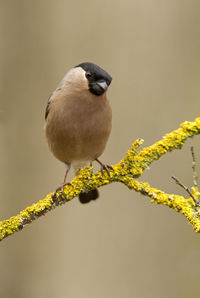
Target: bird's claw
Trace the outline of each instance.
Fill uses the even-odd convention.
[[[94,159],[101,165],[101,172],[103,172],[103,170],[107,170],[106,171],[108,175],[109,176],[110,176],[110,172],[109,169],[113,170],[113,167],[112,166],[103,164],[98,158]]]
[[[109,176],[110,176],[110,172],[109,169],[113,170],[113,167],[109,165],[102,164],[101,167],[101,171],[103,174],[103,170],[107,170],[106,171],[108,175]]]
[[[68,182],[69,183],[64,183],[59,187],[56,189],[55,193],[56,195],[58,191],[61,191],[64,198],[66,199],[67,198],[65,192],[64,191],[64,187],[67,185],[72,186],[72,184]]]

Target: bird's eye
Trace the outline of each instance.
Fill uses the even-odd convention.
[[[88,79],[91,78],[92,74],[90,72],[86,72],[86,76]]]

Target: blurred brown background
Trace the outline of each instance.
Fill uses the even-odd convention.
[[[108,163],[115,164],[120,160],[136,138],[140,137],[145,140],[145,146],[150,145],[167,133],[176,128],[185,120],[192,120],[200,115],[200,1],[170,0],[166,1],[146,0],[128,0],[120,1],[110,0],[58,1],[36,0],[0,0],[0,82],[0,134],[1,138],[0,155],[0,210],[1,220],[6,219],[40,199],[59,185],[64,175],[64,166],[49,153],[44,136],[44,113],[48,96],[55,88],[67,70],[83,61],[92,61],[106,69],[114,79],[108,93],[113,111],[113,129],[106,151],[101,159]],[[20,298],[32,297],[86,298],[135,297],[140,298],[199,297],[200,255],[200,236],[193,231],[184,217],[165,207],[151,204],[148,199],[118,184],[113,184],[101,189],[101,199],[84,207],[75,199],[28,226],[21,232],[3,241],[0,245],[0,297],[7,298],[13,297]],[[200,142],[198,136],[186,143],[181,151],[172,152],[153,164],[140,179],[149,182],[153,186],[170,193],[185,194],[172,180],[170,176],[175,175],[188,186],[192,186],[192,178],[190,148],[192,143],[195,147],[198,160],[200,162]]]

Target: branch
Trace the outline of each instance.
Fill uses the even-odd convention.
[[[198,205],[198,201],[196,201],[196,200],[192,193],[187,186],[185,186],[182,182],[181,183],[179,179],[174,176],[172,176],[172,179],[181,187],[186,191],[193,200],[195,204],[195,207],[198,207],[199,203]]]
[[[191,148],[192,160],[193,162],[192,163],[193,177],[193,183],[196,188],[198,185],[197,181],[198,179],[196,168],[196,160],[193,145]]]
[[[180,149],[188,138],[200,134],[200,118],[198,118],[193,122],[185,122],[180,125],[180,128],[164,136],[163,139],[148,147],[143,149],[139,153],[138,150],[139,146],[143,144],[143,139],[139,139],[134,142],[131,149],[127,153],[125,157],[117,164],[113,168],[110,172],[110,176],[108,176],[105,170],[101,174],[101,170],[95,173],[92,172],[92,167],[87,167],[80,171],[76,177],[69,183],[72,185],[66,185],[64,189],[66,197],[64,198],[61,191],[49,194],[43,199],[22,211],[17,215],[6,220],[0,222],[0,240],[21,230],[26,225],[60,205],[61,205],[73,199],[81,192],[86,192],[114,182],[120,182],[127,186],[129,189],[133,189],[150,198],[152,202],[165,205],[186,216],[189,222],[193,227],[196,232],[200,232],[200,212],[199,205],[191,198],[184,198],[184,197],[172,194],[167,194],[162,191],[152,187],[147,183],[143,183],[136,180],[152,162],[159,159],[166,153],[176,149]],[[200,194],[196,185],[193,186],[191,192],[195,199],[199,202]]]

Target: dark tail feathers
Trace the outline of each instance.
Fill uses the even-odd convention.
[[[80,202],[84,204],[90,202],[91,200],[95,200],[99,197],[99,193],[97,189],[93,190],[92,190],[86,193],[81,193],[79,194],[79,198]]]

